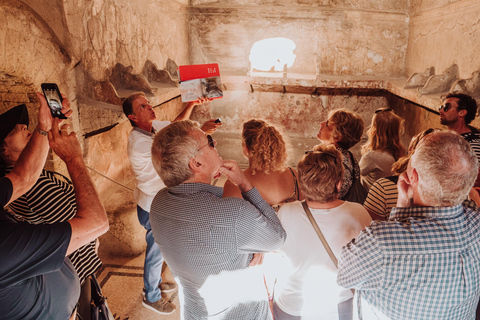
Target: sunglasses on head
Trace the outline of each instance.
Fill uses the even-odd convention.
[[[215,148],[216,144],[216,142],[212,137],[211,135],[206,135],[208,142],[207,144],[203,146],[196,150],[199,151],[203,148],[207,146],[210,146],[211,148]]]
[[[326,155],[335,159],[336,159],[336,156],[330,153],[322,151],[308,150],[310,151],[305,151],[305,154],[315,153],[322,154]]]
[[[379,109],[375,110],[375,114],[377,114],[383,112],[387,112],[394,111],[390,108],[381,108],[383,109]]]

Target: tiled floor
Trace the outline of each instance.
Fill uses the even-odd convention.
[[[102,292],[107,298],[108,304],[116,320],[176,320],[180,319],[180,314],[178,309],[179,303],[176,291],[163,296],[172,301],[177,306],[177,310],[171,315],[161,315],[143,307],[141,302],[143,298],[142,292],[143,286],[143,267],[144,255],[133,258],[125,258],[111,257],[104,254],[100,251],[100,256],[103,262],[103,266],[97,273],[97,278],[102,288]],[[173,277],[168,270],[162,274],[164,281],[173,281]]]

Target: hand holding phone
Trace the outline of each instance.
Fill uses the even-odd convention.
[[[63,100],[57,85],[54,83],[42,83],[41,86],[44,95],[53,117],[61,119],[68,119],[61,111],[62,107],[62,102]]]

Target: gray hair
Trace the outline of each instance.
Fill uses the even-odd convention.
[[[193,173],[189,166],[189,162],[195,155],[199,147],[199,143],[193,134],[195,130],[199,130],[199,123],[189,120],[182,120],[171,124],[161,130],[155,135],[152,147],[152,161],[155,169],[167,187],[177,186],[192,177]]]
[[[463,137],[452,131],[437,131],[428,135],[420,142],[411,158],[411,166],[416,169],[419,177],[419,182],[418,191],[423,203],[433,206],[447,206],[456,205],[462,202],[467,196],[474,184],[478,173],[478,165],[477,158],[470,145]]]

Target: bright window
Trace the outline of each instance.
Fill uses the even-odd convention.
[[[296,47],[295,43],[290,39],[278,37],[279,38],[271,38],[258,41],[251,47],[249,59],[251,64],[251,70],[257,71],[270,72],[276,71],[277,72],[283,72],[285,64],[289,68],[293,66],[296,57],[297,56],[293,53]]]

